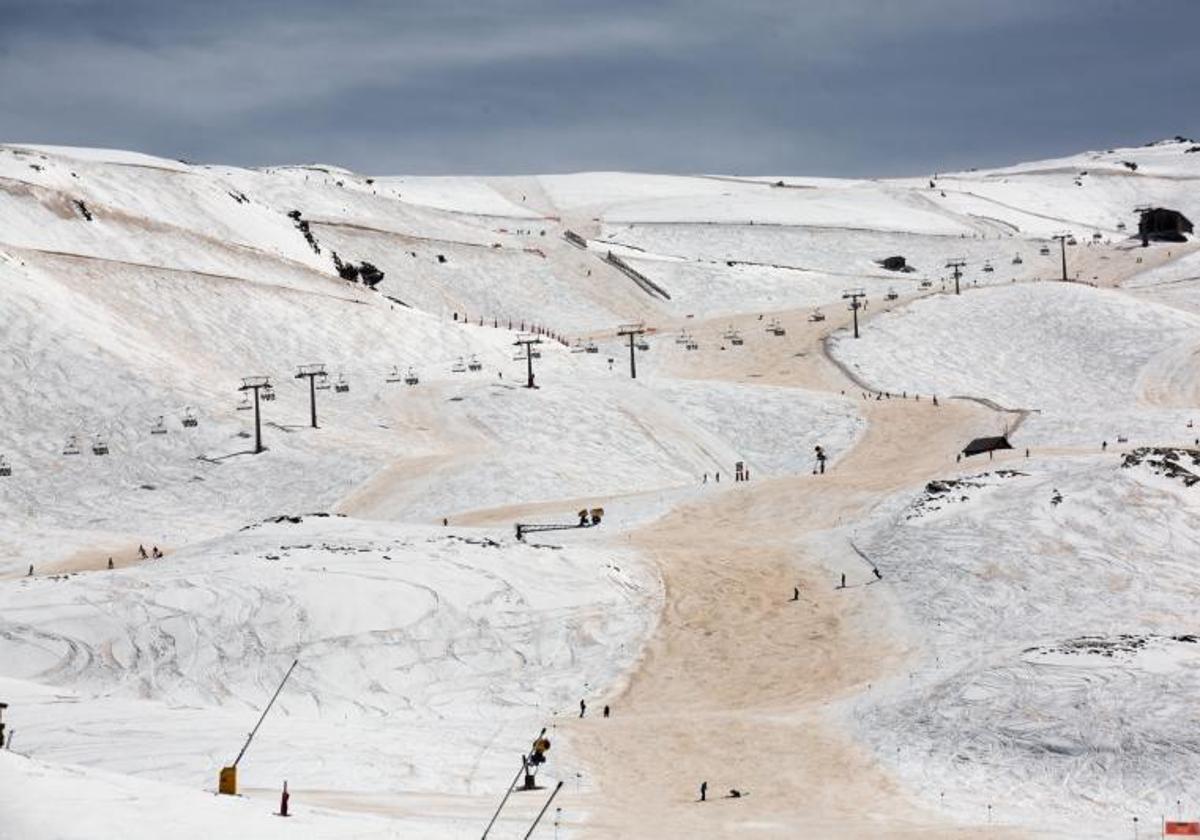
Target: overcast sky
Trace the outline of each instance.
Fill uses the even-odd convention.
[[[1173,134],[1200,135],[1200,0],[729,0],[476,0],[0,0],[0,140],[123,148],[197,161],[252,165],[321,161],[372,173],[522,173],[606,169],[754,174],[898,175],[1003,163],[1142,142]]]

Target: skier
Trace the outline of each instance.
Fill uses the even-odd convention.
[[[34,572],[34,567],[31,563],[28,570],[27,576],[32,576]]]
[[[842,589],[846,588],[846,577],[845,573],[842,573],[840,579],[840,588]]]
[[[156,545],[152,549],[152,557],[155,559],[159,559],[163,557],[162,553]]]
[[[873,566],[872,569],[874,575],[877,580],[882,580],[882,575],[878,568]]]
[[[794,586],[792,601],[799,601],[799,588]]]
[[[139,558],[143,560],[148,558],[147,553],[143,545],[139,545],[139,549],[138,550],[139,554]]]
[[[1107,447],[1107,441],[1105,440],[1106,441],[1102,441],[1102,451],[1106,451]]]
[[[584,699],[580,699],[580,713],[579,717],[582,718],[585,716],[586,708],[586,703]]]
[[[607,719],[610,717],[610,706],[606,704],[603,708],[603,717]]]
[[[707,787],[707,781],[702,781],[700,788],[700,801],[702,802],[706,801]]]
[[[114,567],[113,557],[109,557],[107,563],[107,568],[111,571]]]

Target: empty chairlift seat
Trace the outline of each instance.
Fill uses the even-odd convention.
[[[167,429],[165,426],[165,421],[163,416],[159,416],[151,427],[150,432],[151,435],[163,435],[167,434]]]
[[[63,455],[80,455],[80,449],[77,436],[72,435],[67,438],[62,451]]]
[[[386,376],[386,382],[391,383],[395,383],[401,381],[401,375],[397,367],[393,366],[390,373]]]

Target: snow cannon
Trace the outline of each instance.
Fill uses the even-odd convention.
[[[220,769],[218,784],[218,793],[225,795],[237,795],[237,767],[267,715],[277,699],[286,683],[299,663],[297,658],[288,669],[275,692],[267,704],[253,729],[249,734],[239,753],[232,764]]]
[[[539,789],[536,783],[536,776],[538,768],[547,761],[545,754],[550,748],[550,740],[542,734],[533,743],[529,756],[523,759],[524,773],[524,778],[521,790],[530,791]]]

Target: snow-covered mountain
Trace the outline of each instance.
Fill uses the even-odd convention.
[[[0,765],[0,838],[158,836],[162,819],[177,822],[182,836],[281,832],[247,802],[200,797],[182,815],[170,792],[210,788],[293,658],[301,663],[241,769],[250,796],[269,797],[285,777],[308,805],[305,836],[477,836],[533,733],[549,725],[555,744],[546,777],[565,780],[562,823],[587,836],[726,836],[758,828],[769,836],[859,836],[866,825],[947,838],[982,822],[990,803],[1016,837],[1086,823],[1096,836],[1125,836],[1121,814],[1158,814],[1200,762],[1185,733],[1194,657],[1187,655],[1190,560],[1133,562],[1161,548],[1176,558],[1197,540],[1195,489],[1116,462],[1134,447],[1195,446],[1200,276],[1193,240],[1140,247],[1137,209],[1154,205],[1200,219],[1200,144],[1182,139],[997,169],[888,180],[593,173],[509,178],[370,177],[326,165],[247,170],[185,163],[120,151],[0,145],[0,454],[11,473],[0,478],[0,697],[16,739]],[[1000,433],[1016,447],[995,462],[1023,476],[970,480],[959,504],[909,517],[929,481],[974,474],[954,456],[970,437]],[[729,737],[769,718],[779,728],[755,763],[732,759],[686,733],[717,718]],[[736,772],[756,808],[720,817],[685,807],[699,778]],[[1142,639],[1108,669],[1077,667],[1076,639]],[[270,376],[274,398],[261,404],[265,453],[255,454],[242,377]],[[513,522],[568,523],[593,506],[606,509],[601,526],[514,540]],[[866,816],[824,792],[838,784],[888,790]],[[314,430],[300,365],[325,364]],[[862,575],[864,556],[885,575],[876,586],[831,590],[839,574]],[[516,339],[543,336],[533,390]],[[538,806],[524,799],[500,826],[519,837]],[[616,706],[613,721],[578,720],[578,699]],[[774,612],[799,579],[807,614]],[[865,292],[858,340],[843,295]],[[1086,574],[1102,592],[1077,600],[1068,581]],[[644,350],[616,333],[631,322],[646,327]],[[627,798],[641,773],[665,792]],[[958,297],[947,263],[965,261]],[[105,816],[91,824],[55,801]],[[875,643],[881,655],[865,660],[848,651]],[[1045,511],[1047,487],[1067,499]],[[1110,689],[1079,688],[1102,673]],[[738,461],[753,480],[731,482]],[[903,255],[909,272],[881,265]]]

